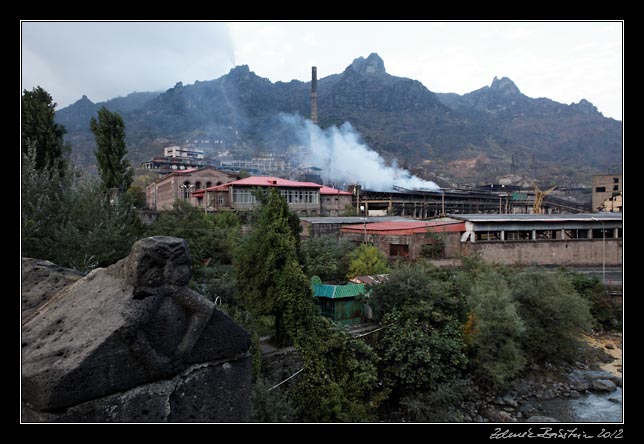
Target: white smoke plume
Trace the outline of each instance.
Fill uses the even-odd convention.
[[[304,166],[314,166],[322,169],[321,175],[325,183],[334,182],[342,182],[348,184],[358,184],[369,190],[378,191],[392,191],[393,185],[412,190],[439,190],[438,184],[424,180],[395,165],[388,166],[380,155],[361,141],[361,137],[347,121],[339,127],[333,126],[323,130],[309,120],[300,116],[288,115],[283,115],[282,120],[294,129],[302,145],[311,147],[311,156],[301,160]]]

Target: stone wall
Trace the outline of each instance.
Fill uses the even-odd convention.
[[[157,422],[162,421],[239,422],[249,420],[252,368],[249,350],[251,336],[202,296],[188,288],[191,261],[185,240],[158,236],[137,241],[128,257],[105,269],[99,269],[58,290],[43,303],[35,307],[22,305],[31,312],[24,315],[21,328],[22,356],[22,401],[23,421]],[[23,277],[23,295],[32,294],[42,280],[32,279],[28,271]]]
[[[467,255],[478,251],[485,260],[502,264],[521,264],[528,265],[532,264],[569,266],[578,265],[601,265],[605,258],[605,266],[617,266],[622,264],[622,239],[606,239],[605,244],[605,254],[603,240],[585,239],[584,240],[566,241],[559,240],[551,241],[540,240],[534,241],[511,241],[489,242],[466,242],[461,244],[461,255]]]

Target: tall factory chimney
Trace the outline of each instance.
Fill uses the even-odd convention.
[[[317,69],[314,65],[312,68],[311,95],[311,120],[314,124],[318,124],[317,100]]]

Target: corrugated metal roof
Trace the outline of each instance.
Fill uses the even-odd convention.
[[[389,280],[389,274],[378,274],[376,275],[362,275],[354,277],[350,282],[356,283],[360,283],[368,285],[378,284]]]
[[[456,219],[468,221],[476,223],[477,222],[555,222],[582,221],[593,222],[595,218],[598,221],[622,221],[622,213],[576,213],[574,214],[449,214],[446,216]]]
[[[333,216],[331,217],[301,217],[300,220],[313,224],[355,224],[364,222],[365,217],[354,216],[338,217]],[[415,221],[412,219],[399,216],[374,216],[370,217],[366,217],[367,223],[382,222],[396,222],[394,221],[406,222]]]
[[[407,221],[403,222],[379,222],[367,224],[366,229],[367,232],[374,231],[389,231],[412,230],[422,230],[428,227],[433,227],[446,226],[456,224],[460,224],[459,222],[427,221]],[[365,230],[364,224],[357,224],[355,225],[349,225],[342,227],[342,229],[353,230]]]
[[[312,284],[313,291],[315,297],[324,297],[334,299],[354,297],[365,293],[365,285],[363,284],[348,283],[350,284],[340,285],[316,284]]]

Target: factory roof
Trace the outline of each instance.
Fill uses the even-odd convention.
[[[448,214],[447,218],[459,220],[468,221],[475,223],[480,222],[559,222],[579,221],[583,222],[610,221],[622,221],[622,213],[577,213],[575,214]]]
[[[390,233],[403,234],[424,233],[428,231],[464,231],[464,223],[456,221],[408,221],[404,222],[381,222],[371,223],[365,226],[364,224],[342,226],[341,231],[346,233],[367,231],[372,234],[388,234]]]
[[[300,217],[300,220],[313,224],[355,224],[362,223],[366,220],[369,224],[376,222],[409,222],[413,220],[411,219],[399,216],[375,216],[371,217],[347,216],[342,216],[338,217]]]

